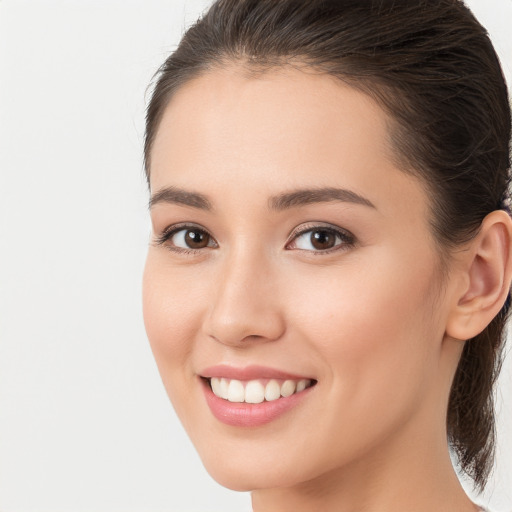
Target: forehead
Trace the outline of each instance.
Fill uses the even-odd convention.
[[[269,127],[293,129],[294,141],[301,133],[307,138],[313,130],[325,138],[330,130],[332,136],[340,138],[344,135],[340,130],[341,124],[332,122],[339,116],[351,118],[351,131],[362,129],[366,132],[373,127],[375,132],[386,136],[386,126],[389,120],[383,110],[369,97],[329,75],[318,73],[308,67],[296,68],[290,66],[277,68],[255,75],[248,72],[241,66],[232,65],[228,67],[218,68],[200,75],[178,88],[164,112],[157,134],[171,135],[174,129],[194,142],[198,127],[209,128],[215,126],[226,131],[230,129],[240,137],[252,135],[254,141],[263,138]],[[285,142],[286,131],[283,132],[278,142]],[[302,123],[299,128],[295,125],[297,121]],[[188,133],[182,132],[188,128],[192,129]],[[261,128],[261,132],[254,131],[257,127]],[[241,124],[245,130],[238,130]]]
[[[387,193],[390,202],[400,199],[407,204],[409,197],[416,205],[425,203],[426,197],[419,181],[397,169],[389,135],[390,118],[370,97],[332,77],[309,70],[283,67],[253,77],[235,65],[206,73],[187,83],[176,92],[165,111],[154,141],[151,157],[151,187],[153,192],[168,185],[227,193],[231,189],[243,187],[246,194],[255,195],[260,191],[267,194],[279,192],[286,188],[336,186],[350,189],[367,197],[377,205]]]

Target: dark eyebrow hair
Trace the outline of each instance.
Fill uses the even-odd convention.
[[[283,210],[309,204],[320,202],[325,202],[338,201],[354,203],[370,207],[376,209],[373,203],[369,200],[352,191],[346,189],[326,187],[328,188],[308,189],[302,189],[284,193],[269,199],[269,208],[276,210]]]
[[[301,189],[280,194],[269,199],[269,208],[275,210],[283,210],[314,203],[323,202],[339,201],[359,204],[373,208],[376,208],[371,201],[350,190],[338,188],[329,188],[307,189]],[[161,189],[151,196],[149,203],[150,209],[157,204],[162,203],[167,203],[178,204],[209,211],[213,209],[212,204],[204,194],[184,190],[176,187],[171,186]]]
[[[176,187],[170,186],[161,189],[151,196],[149,203],[149,207],[150,209],[157,204],[162,203],[166,203],[179,204],[205,210],[212,210],[212,205],[206,196],[199,193],[187,191]]]

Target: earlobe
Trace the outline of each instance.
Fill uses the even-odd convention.
[[[490,213],[483,221],[479,233],[469,245],[464,264],[464,279],[465,287],[456,299],[446,327],[446,334],[454,339],[466,340],[474,337],[483,331],[501,309],[509,292],[512,276],[512,221],[506,212],[499,210]]]

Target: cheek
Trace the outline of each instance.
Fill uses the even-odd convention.
[[[143,312],[146,331],[160,375],[168,396],[178,416],[181,420],[186,430],[190,432],[195,425],[201,423],[196,416],[197,412],[191,405],[190,394],[193,389],[197,394],[196,377],[192,365],[198,330],[201,326],[202,311],[206,295],[203,285],[204,281],[188,270],[176,265],[170,265],[165,254],[153,253],[150,248],[147,259],[143,279]]]
[[[305,273],[301,284],[302,295],[298,289],[290,296],[298,321],[298,327],[324,360],[328,361],[332,380],[354,397],[396,392],[396,383],[408,382],[419,385],[425,372],[433,367],[425,364],[434,356],[435,338],[443,335],[440,324],[432,315],[432,304],[435,282],[435,268],[432,260],[418,254],[405,258],[402,253],[380,252],[378,259],[368,254],[369,263],[362,253],[361,258],[347,259],[346,264],[333,271],[327,268],[325,272]]]
[[[381,256],[380,260],[373,260],[371,265],[361,261],[338,268],[336,273],[328,270],[323,277],[319,272],[302,274],[301,290],[309,292],[300,294],[298,289],[290,297],[290,307],[295,308],[296,328],[300,337],[312,348],[312,358],[322,370],[321,382],[326,403],[330,404],[323,413],[323,425],[332,455],[331,463],[335,465],[344,457],[350,458],[371,448],[404,425],[429,403],[429,393],[434,390],[438,371],[434,338],[440,334],[439,323],[430,315],[435,271],[431,261],[424,261],[418,266],[405,267],[400,263],[410,263],[401,259]],[[347,438],[355,441],[346,444]],[[413,268],[422,268],[420,273]]]
[[[200,280],[190,278],[189,274],[178,267],[169,265],[165,260],[165,255],[153,254],[150,248],[147,259],[143,279],[143,313],[146,332],[158,366],[163,378],[171,377],[175,372],[165,371],[177,368],[186,369],[185,364],[193,347],[193,341],[200,326],[201,306],[204,299],[204,291],[200,286]]]

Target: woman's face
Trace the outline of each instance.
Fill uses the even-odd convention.
[[[444,418],[450,375],[443,360],[444,333],[449,310],[449,281],[442,284],[435,245],[430,233],[428,198],[419,181],[397,169],[389,141],[386,114],[367,96],[328,77],[284,68],[254,79],[235,67],[211,72],[186,84],[176,93],[165,112],[151,152],[152,234],[144,277],[144,316],[148,335],[167,393],[210,474],[225,486],[241,490],[295,485],[358,466],[365,467],[415,443],[423,443]]]

